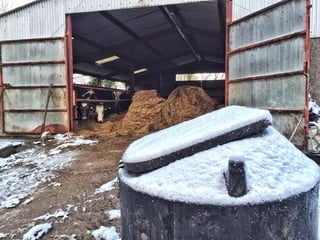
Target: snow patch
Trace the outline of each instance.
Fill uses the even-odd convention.
[[[107,217],[108,215],[108,220],[112,220],[116,219],[121,218],[121,213],[120,209],[115,209],[107,211],[106,212]]]
[[[63,209],[59,209],[57,210],[56,211],[56,212],[52,214],[48,213],[45,214],[41,216],[35,218],[32,220],[47,220],[51,218],[60,218],[65,219],[67,218],[69,213],[62,210]]]
[[[2,233],[0,231],[0,239],[2,239],[8,237],[8,234]]]
[[[70,147],[74,147],[82,145],[90,145],[98,143],[98,141],[96,140],[90,140],[86,139],[82,136],[72,136],[68,134],[58,134],[55,136],[55,140],[61,145],[59,145],[55,148],[50,150],[49,155],[53,155],[59,153],[64,149]]]
[[[35,199],[32,197],[27,199],[21,204],[26,205],[33,201]]]
[[[103,185],[98,189],[95,192],[95,194],[100,193],[106,192],[114,189],[114,185],[118,182],[118,178],[116,178],[112,180]]]
[[[93,231],[92,234],[93,235],[95,239],[113,240],[121,240],[119,234],[117,232],[115,227],[114,226],[108,227],[100,226],[100,228],[96,230]]]
[[[82,144],[92,144],[97,143],[97,141],[87,140],[82,137],[72,137],[67,134],[55,136],[55,141],[57,141],[59,151],[52,150],[48,152],[47,145],[45,148],[38,145],[30,149],[25,150],[15,154],[7,158],[0,158],[0,208],[11,208],[16,206],[39,186],[39,184],[51,181],[54,175],[53,171],[60,169],[68,165],[73,160],[76,155],[76,152],[70,151],[59,154],[56,154],[63,148],[71,145],[74,146],[78,146]],[[14,145],[21,144],[21,141],[0,140],[0,146],[9,143]],[[59,183],[52,183],[55,187],[59,187]]]
[[[33,227],[23,236],[23,240],[37,240],[39,239],[45,234],[52,228],[52,225],[50,223],[47,223],[43,224],[37,225]]]

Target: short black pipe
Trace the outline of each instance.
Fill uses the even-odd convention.
[[[224,175],[228,192],[229,195],[233,197],[240,197],[246,194],[247,192],[247,185],[246,180],[245,165],[244,160],[242,157],[238,156],[234,156],[229,159],[228,168],[227,172],[224,173]]]

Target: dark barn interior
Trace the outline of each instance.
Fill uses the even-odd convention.
[[[160,95],[165,96],[176,87],[175,74],[179,73],[224,72],[225,64],[225,0],[220,0],[215,1],[164,6],[95,12],[72,15],[73,59],[73,66],[74,72],[99,78],[125,82],[132,89],[157,89]],[[95,61],[105,59],[101,64]]]

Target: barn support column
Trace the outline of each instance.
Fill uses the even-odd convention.
[[[74,107],[75,105],[73,93],[73,62],[72,41],[72,27],[71,16],[67,14],[66,19],[66,34],[65,38],[66,64],[66,78],[67,98],[67,103],[68,123],[68,131],[70,131],[74,130]]]
[[[167,97],[172,91],[176,86],[176,77],[175,73],[168,72],[166,73],[160,73],[159,82],[159,92],[162,97]]]
[[[134,68],[132,68],[129,74],[130,78],[129,79],[129,83],[130,91],[132,95],[135,93],[135,79]]]

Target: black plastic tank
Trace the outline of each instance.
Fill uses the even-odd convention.
[[[179,159],[152,171],[141,173],[128,172],[125,168],[119,170],[122,240],[252,240],[279,240],[318,240],[318,197],[319,167],[272,127],[268,127],[259,133],[244,138],[210,148]],[[129,152],[146,151],[146,155],[150,155],[150,149],[138,147],[135,143]],[[157,140],[157,134],[149,137],[151,142]]]

